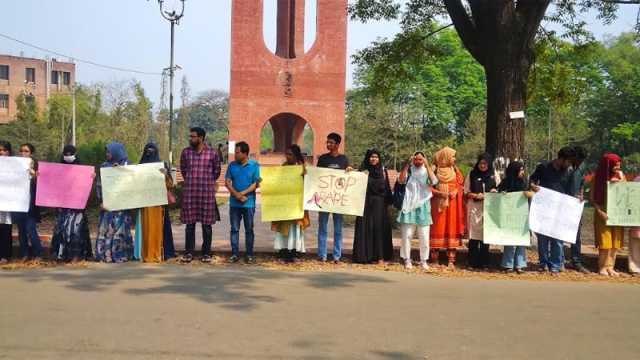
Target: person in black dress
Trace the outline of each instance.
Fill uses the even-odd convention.
[[[357,217],[355,228],[355,235],[353,249],[353,263],[377,263],[381,264],[391,259],[393,251],[391,225],[387,210],[388,206],[391,202],[391,191],[386,169],[382,167],[380,154],[375,148],[367,151],[361,170],[368,173],[368,183],[366,195],[364,212],[362,217]]]

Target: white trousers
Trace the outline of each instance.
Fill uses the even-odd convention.
[[[421,262],[427,261],[429,257],[430,226],[422,226],[411,224],[401,224],[401,233],[402,237],[400,253],[401,258],[406,260],[411,258],[411,241],[413,238],[415,228],[417,227],[418,231],[418,236],[420,241],[419,248],[420,254],[420,258]]]

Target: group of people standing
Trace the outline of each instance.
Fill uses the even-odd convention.
[[[423,152],[416,152],[404,165],[392,189],[389,173],[382,163],[382,154],[376,149],[368,150],[359,168],[352,168],[347,157],[339,151],[342,138],[338,133],[330,133],[326,141],[327,153],[319,157],[316,166],[347,171],[363,171],[368,177],[364,214],[356,219],[352,258],[355,263],[387,263],[393,258],[392,229],[389,206],[397,208],[397,221],[401,230],[400,259],[405,268],[412,269],[411,243],[416,232],[419,240],[419,264],[422,269],[429,269],[429,261],[438,263],[440,252],[446,253],[448,267],[455,268],[457,251],[463,246],[463,238],[468,236],[468,264],[470,268],[487,269],[490,263],[489,246],[483,239],[483,204],[486,193],[522,192],[529,199],[542,187],[584,200],[587,152],[581,147],[566,147],[560,150],[556,159],[539,164],[528,179],[524,164],[518,161],[510,162],[501,178],[490,155],[482,153],[466,178],[456,164],[456,150],[446,147],[433,154],[433,166]],[[175,257],[170,215],[166,205],[133,210],[109,211],[103,208],[101,185],[98,178],[95,191],[100,207],[98,231],[95,248],[95,259],[104,262],[123,262],[136,259],[148,262],[157,262]],[[201,127],[190,128],[189,147],[182,150],[180,168],[183,180],[180,218],[185,227],[185,252],[179,260],[185,264],[194,260],[196,224],[201,223],[202,241],[202,262],[211,262],[213,224],[221,220],[216,198],[222,161],[219,149],[212,149],[205,141],[206,133]],[[240,224],[244,225],[246,263],[255,263],[253,250],[256,191],[260,185],[260,165],[249,157],[249,144],[239,141],[235,146],[234,161],[229,162],[224,178],[230,197],[229,204],[231,263],[240,261]],[[617,250],[622,247],[626,228],[606,226],[606,195],[608,182],[626,181],[619,156],[607,152],[601,159],[591,187],[590,201],[596,211],[594,222],[596,245],[599,251],[599,274],[607,276],[618,276],[614,268]],[[8,262],[11,257],[11,223],[18,226],[21,259],[41,260],[42,248],[37,230],[40,215],[35,203],[37,162],[32,161],[31,207],[27,213],[0,213],[0,263]],[[76,262],[93,256],[85,210],[57,209],[57,218],[52,240],[51,255],[55,260]],[[309,213],[299,219],[273,222],[274,247],[281,262],[296,262],[306,250],[304,232],[310,225]],[[327,261],[328,220],[333,218],[333,238],[332,261],[341,262],[343,215],[318,212],[318,260]],[[564,246],[562,240],[535,233],[538,245],[538,271],[561,272],[564,266]],[[524,272],[527,266],[526,246],[504,246],[500,267],[506,272]],[[107,144],[102,168],[129,165],[125,147],[118,142]],[[640,274],[640,229],[630,229],[629,234],[629,272]],[[283,166],[302,165],[304,177],[306,160],[299,146],[294,144],[286,149]],[[570,265],[577,271],[589,273],[582,262],[580,232],[571,247]],[[157,145],[149,143],[145,147],[139,163],[162,162]],[[59,161],[66,164],[80,164],[75,146],[67,145]],[[167,167],[164,168],[169,203],[175,202],[174,184]],[[32,158],[36,149],[30,144],[22,144],[19,150],[20,156]],[[0,156],[13,156],[11,144],[0,141]]]
[[[520,192],[530,200],[541,186],[585,201],[586,149],[579,147],[562,147],[556,159],[539,164],[531,176],[527,177],[524,164],[519,161],[509,162],[502,179],[494,168],[494,162],[489,154],[480,154],[474,167],[465,178],[456,165],[456,150],[446,147],[434,154],[434,166],[430,165],[424,153],[416,152],[402,170],[392,193],[387,174],[380,164],[380,152],[369,149],[361,168],[369,173],[369,184],[363,217],[357,219],[353,261],[365,263],[388,261],[391,257],[390,219],[386,214],[386,207],[393,202],[399,213],[397,218],[402,234],[400,257],[406,268],[413,268],[410,243],[417,228],[421,268],[429,269],[428,260],[437,263],[441,250],[446,251],[448,267],[455,268],[457,250],[463,246],[462,237],[468,237],[468,264],[470,268],[488,269],[490,262],[490,246],[484,241],[483,220],[485,193]],[[607,182],[627,181],[622,170],[622,160],[617,154],[605,153],[600,161],[591,185],[590,202],[595,209],[594,226],[595,242],[599,252],[598,273],[604,276],[619,276],[614,269],[617,251],[622,247],[627,228],[606,225]],[[538,271],[558,274],[565,266],[564,242],[542,234],[536,234],[538,251]],[[527,266],[527,246],[504,246],[501,263],[502,271],[524,273]],[[640,274],[640,228],[633,228],[629,231],[629,272],[635,275]],[[581,235],[578,231],[576,242],[571,247],[569,266],[582,273],[591,273],[583,264],[581,252]]]

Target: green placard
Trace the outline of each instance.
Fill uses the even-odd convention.
[[[510,193],[486,193],[484,201],[484,243],[496,245],[530,246],[529,217],[529,209],[528,200],[523,192],[514,192]]]
[[[621,182],[613,183],[609,182],[607,192],[607,214],[608,216],[607,225],[612,226],[640,226],[640,182]]]

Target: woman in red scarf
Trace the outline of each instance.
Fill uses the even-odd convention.
[[[606,210],[607,182],[613,182],[626,181],[621,169],[622,158],[614,153],[605,153],[599,163],[593,182],[591,194],[591,201],[596,211],[594,218],[595,235],[596,245],[599,250],[599,274],[605,276],[620,276],[614,269],[617,250],[622,247],[624,238],[624,227],[615,227],[605,225],[608,218]]]

